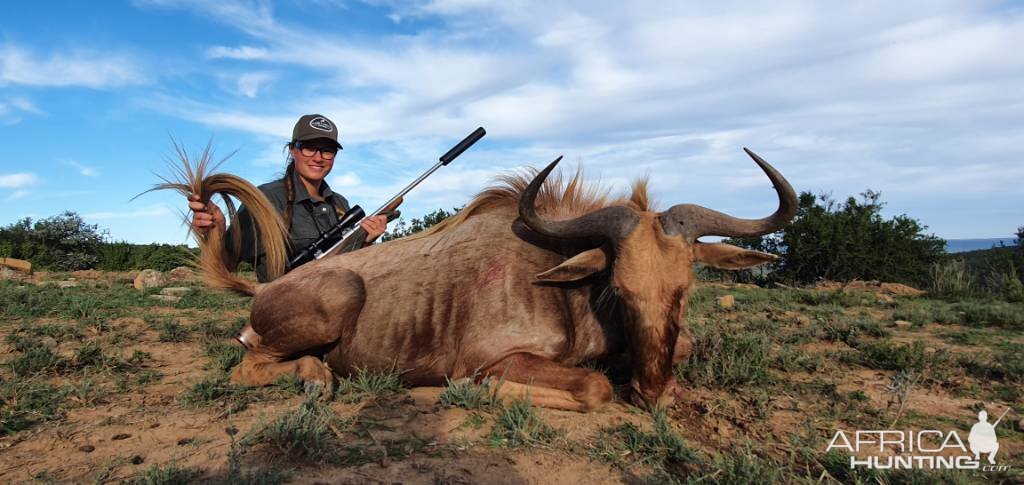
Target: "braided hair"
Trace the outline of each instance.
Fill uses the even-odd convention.
[[[286,195],[286,202],[284,210],[284,223],[286,228],[290,229],[293,217],[293,204],[295,199],[294,174],[294,165],[295,163],[293,159],[289,159],[289,162],[284,173],[283,179]]]

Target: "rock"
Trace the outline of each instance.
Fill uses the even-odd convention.
[[[177,441],[177,445],[179,446],[183,446],[191,444],[194,442],[194,438],[182,438]]]
[[[195,279],[195,274],[193,270],[189,267],[185,266],[180,266],[171,270],[168,274],[170,281],[174,282],[191,281]]]
[[[174,304],[180,301],[182,297],[160,294],[155,295],[150,295],[150,298],[166,303]]]
[[[730,309],[734,307],[735,303],[735,299],[733,295],[722,295],[724,296],[717,297],[716,300],[719,307],[725,309]]]
[[[142,271],[135,277],[133,285],[136,289],[142,290],[148,288],[165,286],[168,282],[167,277],[159,271],[151,269],[147,269]]]
[[[141,455],[136,455],[131,458],[131,463],[135,465],[138,465],[144,463],[144,459]]]
[[[927,292],[899,283],[881,283],[879,287],[880,292],[900,296],[922,296]]]
[[[191,289],[187,287],[167,287],[160,290],[160,295],[179,297],[179,298],[189,293]]]
[[[911,328],[913,325],[911,322],[903,320],[897,320],[895,321],[894,322],[894,326],[898,328],[905,329]]]
[[[33,271],[31,262],[24,260],[13,258],[0,258],[0,267],[8,268],[22,273],[31,275]]]
[[[120,434],[115,434],[111,439],[116,441],[117,440],[123,440],[131,437],[131,434],[125,433],[118,433]]]
[[[62,289],[78,287],[79,285],[77,281],[58,281],[60,282],[56,282],[57,287],[61,288]]]
[[[78,450],[83,452],[90,453],[95,450],[95,447],[91,445],[83,445],[78,448]]]

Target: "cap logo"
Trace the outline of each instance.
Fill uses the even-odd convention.
[[[309,126],[315,129],[328,132],[333,132],[334,130],[332,123],[324,117],[317,117],[309,121]]]

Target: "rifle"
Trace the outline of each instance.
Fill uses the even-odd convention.
[[[446,166],[486,134],[484,127],[479,127],[439,158],[439,162],[417,178],[368,217],[360,206],[355,205],[342,216],[337,224],[323,234],[315,241],[298,253],[288,264],[289,270],[299,266],[314,259],[318,260],[330,255],[342,252],[346,248],[357,244],[356,248],[361,246],[362,241],[354,240],[360,236],[365,238],[361,231],[353,231],[363,219],[382,214],[388,214],[389,221],[398,216],[396,209],[405,195],[442,166]]]

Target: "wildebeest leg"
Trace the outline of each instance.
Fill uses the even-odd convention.
[[[545,358],[526,353],[517,353],[509,356],[484,370],[481,374],[504,381],[498,391],[498,397],[529,398],[535,405],[552,408],[572,410],[585,412],[594,410],[612,399],[612,387],[607,377],[600,373],[592,370],[562,365]]]
[[[335,379],[332,371],[321,359],[307,354],[336,343],[353,327],[365,300],[365,291],[361,278],[350,270],[319,267],[314,271],[306,271],[297,277],[290,275],[266,287],[256,296],[251,312],[251,324],[258,336],[238,367],[232,372],[231,381],[238,384],[258,386],[271,384],[284,375],[293,375],[306,382],[307,386],[319,386],[324,397],[330,396],[334,388]]]
[[[305,383],[308,389],[313,389],[319,392],[324,397],[328,397],[334,393],[335,381],[332,371],[322,360],[312,356],[304,356],[294,360],[286,361],[287,355],[283,356],[263,349],[248,350],[239,366],[235,368],[231,375],[231,383],[253,386],[262,386],[274,383],[283,375],[294,375]]]

